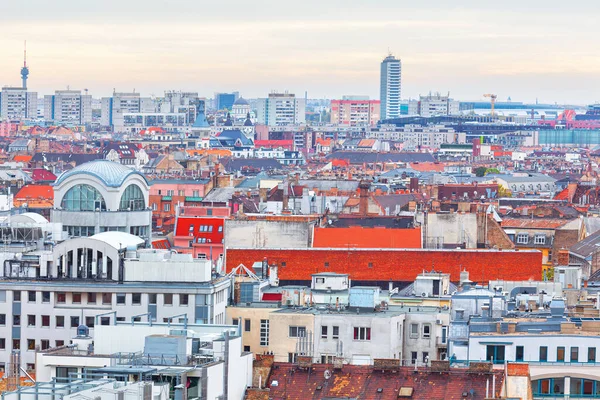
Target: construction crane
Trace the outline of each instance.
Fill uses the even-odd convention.
[[[491,99],[491,116],[494,117],[495,115],[495,104],[497,97],[497,95],[495,94],[484,94],[483,96]]]

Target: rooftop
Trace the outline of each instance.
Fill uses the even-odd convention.
[[[121,164],[106,160],[95,160],[80,165],[68,171],[61,174],[55,182],[55,186],[60,184],[70,177],[81,174],[85,174],[93,176],[102,181],[106,186],[113,187],[120,187],[129,175],[141,175],[145,181],[145,177],[137,171]]]

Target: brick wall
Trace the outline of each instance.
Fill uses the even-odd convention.
[[[250,267],[257,261],[261,262],[266,258],[269,265],[277,265],[279,279],[286,281],[310,281],[312,274],[322,272],[348,273],[351,279],[361,281],[395,281],[409,282],[414,280],[418,274],[434,269],[439,272],[450,273],[452,281],[458,281],[462,268],[470,271],[470,279],[482,283],[495,279],[518,280],[541,279],[542,263],[542,254],[538,251],[464,250],[355,249],[314,249],[226,249],[226,267],[228,272],[240,264]]]

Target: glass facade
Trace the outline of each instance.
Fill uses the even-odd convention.
[[[145,209],[145,203],[144,196],[141,189],[136,185],[132,184],[127,187],[124,192],[121,198],[119,210],[125,210],[137,211]]]
[[[106,205],[103,196],[92,186],[85,184],[80,184],[73,187],[67,191],[61,202],[61,206],[64,210],[73,211],[94,211],[98,209],[102,211],[106,211]]]

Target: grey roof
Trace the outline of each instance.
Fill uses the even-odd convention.
[[[68,178],[75,175],[85,174],[93,176],[101,180],[106,186],[113,187],[120,187],[128,176],[138,174],[145,180],[145,176],[135,170],[121,164],[106,160],[95,160],[78,166],[68,171],[61,174],[56,180],[55,185],[58,185]]]
[[[570,252],[584,259],[592,255],[600,249],[600,230],[591,235],[570,247]]]
[[[249,105],[248,101],[246,101],[243,97],[239,97],[233,104],[234,105]]]
[[[360,182],[356,180],[299,180],[299,185],[306,186],[309,190],[315,188],[321,191],[328,191],[334,188],[336,188],[341,191],[356,191]]]
[[[510,174],[492,174],[486,175],[487,180],[494,178],[502,179],[508,183],[519,183],[542,182],[555,183],[556,179],[544,174],[538,173],[529,173],[523,176],[519,175],[515,176]]]
[[[230,172],[235,171],[239,171],[245,169],[253,169],[265,171],[278,169],[282,169],[282,165],[276,159],[258,158],[226,158],[222,163],[225,169]]]
[[[234,187],[226,187],[224,188],[214,188],[204,197],[203,202],[227,202],[231,199],[233,195],[238,189]]]
[[[585,226],[585,230],[588,235],[590,235],[600,230],[600,218],[598,217],[584,217],[583,219]]]
[[[407,205],[411,201],[418,199],[414,194],[390,194],[388,195],[374,196],[375,201],[384,209],[388,208],[390,213],[394,214],[397,206],[401,208]]]
[[[328,159],[344,159],[349,161],[350,163],[355,164],[381,162],[434,162],[435,160],[432,154],[428,153],[424,153],[402,152],[398,153],[392,152],[375,152],[353,151],[337,151],[327,156]]]
[[[0,169],[0,180],[2,181],[6,181],[21,180],[25,183],[33,182],[30,176],[22,171],[18,169]]]
[[[38,162],[51,163],[58,162],[62,161],[66,163],[75,162],[76,165],[78,165],[98,159],[102,159],[104,154],[98,153],[36,153],[31,160],[34,162]]]

